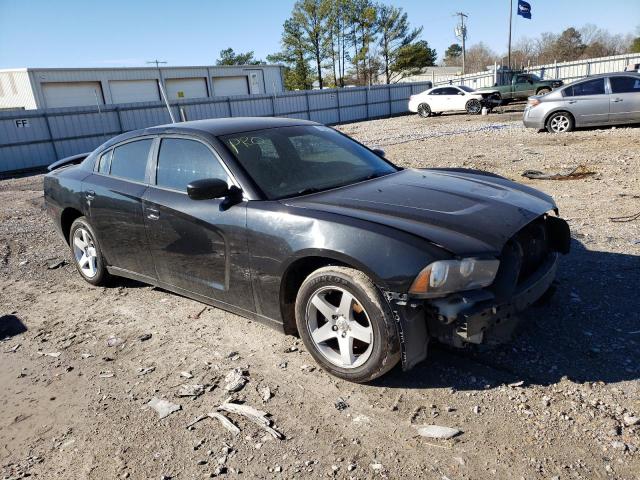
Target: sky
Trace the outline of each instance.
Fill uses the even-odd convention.
[[[263,59],[270,53],[278,51],[283,22],[289,17],[294,0],[152,0],[0,0],[0,68],[37,67],[92,67],[145,66],[146,61],[158,59],[174,66],[214,64],[221,49],[231,47],[237,52],[254,51],[257,58]],[[455,12],[468,13],[468,45],[483,42],[499,54],[507,51],[509,0],[383,0],[407,11],[412,26],[424,26],[422,38],[437,50],[439,61],[443,57],[446,47],[455,42],[454,27],[456,23]],[[520,36],[535,37],[543,32],[559,32],[569,26],[581,26],[590,23],[615,33],[640,35],[640,0],[528,0],[532,7],[532,21],[514,15],[513,30],[514,43]]]

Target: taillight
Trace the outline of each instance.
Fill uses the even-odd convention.
[[[528,101],[528,106],[533,107],[534,107],[540,104],[541,102],[539,99],[535,98],[530,98]]]

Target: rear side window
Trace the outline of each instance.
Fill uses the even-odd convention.
[[[612,93],[640,93],[640,78],[629,77],[625,76],[619,76],[617,77],[610,77],[610,81],[611,85]]]
[[[108,174],[109,174],[110,170],[111,162],[111,158],[112,150],[109,150],[109,151],[101,155],[99,160],[98,171],[99,173]]]
[[[199,141],[184,139],[166,138],[162,139],[158,159],[156,182],[158,186],[186,192],[188,184],[195,180],[214,178],[222,179],[228,182],[228,175],[216,157],[209,148]]]
[[[110,171],[111,175],[139,182],[144,182],[149,151],[152,143],[152,138],[127,143],[118,147],[114,148],[111,160],[111,167]]]
[[[592,95],[598,95],[605,94],[604,78],[601,78],[592,80],[579,83],[575,85],[570,86],[563,91],[563,95],[567,97],[583,96]]]

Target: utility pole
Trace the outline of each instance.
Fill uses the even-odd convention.
[[[468,15],[462,12],[456,12],[455,15],[460,17],[460,24],[456,28],[456,36],[461,38],[462,46],[462,73],[464,74],[466,73],[465,69],[466,57],[466,47],[465,43],[466,37],[466,33],[465,18],[468,18]]]
[[[508,67],[510,71],[511,69],[511,53],[512,31],[512,20],[513,0],[509,0],[510,7],[509,24],[509,28],[508,49]]]
[[[167,64],[167,61],[160,61],[157,59],[145,62],[148,64],[155,64],[158,71],[159,76],[159,80],[158,84],[160,91],[161,95],[163,99],[169,114],[172,123],[176,123],[175,119],[167,98],[166,93],[164,88],[163,79],[160,68],[160,64]]]

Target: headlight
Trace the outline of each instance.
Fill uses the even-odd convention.
[[[495,278],[500,262],[496,259],[465,258],[461,260],[445,260],[433,262],[422,270],[412,283],[409,293],[426,297],[437,297],[456,292],[470,290],[487,286],[491,284]]]

